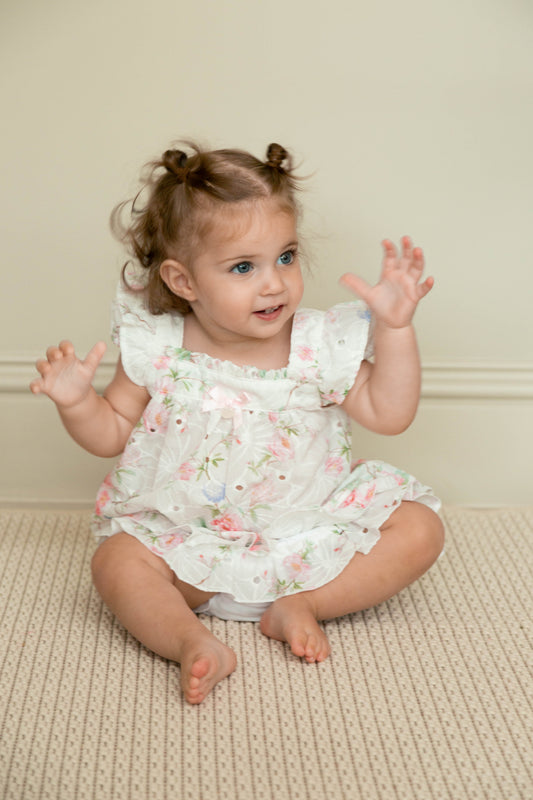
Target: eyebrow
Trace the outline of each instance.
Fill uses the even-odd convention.
[[[240,261],[251,260],[255,259],[257,254],[242,254],[234,257],[230,257],[219,262],[222,265],[228,263],[236,263]],[[298,246],[298,240],[293,240],[285,245],[280,251],[281,254],[285,252],[291,248]]]

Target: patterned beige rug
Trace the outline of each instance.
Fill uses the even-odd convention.
[[[323,665],[308,665],[293,657],[282,644],[264,638],[256,624],[204,619],[206,625],[238,652],[239,668],[200,706],[188,706],[179,695],[179,667],[145,650],[117,624],[90,587],[89,562],[93,548],[88,513],[0,511],[0,797],[4,800],[217,800],[357,800],[509,800],[533,798],[532,634],[533,508],[483,512],[448,508],[443,514],[448,533],[446,554],[422,580],[382,606],[326,624],[334,653]]]

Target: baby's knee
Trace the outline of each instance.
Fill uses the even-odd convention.
[[[134,580],[145,574],[146,569],[157,572],[168,580],[172,580],[174,576],[173,572],[161,557],[151,552],[147,547],[132,536],[124,532],[119,532],[106,539],[99,545],[92,558],[91,565],[91,572],[94,585],[100,593],[108,587],[113,587],[124,581]]]
[[[92,557],[91,564],[91,572],[94,585],[99,589],[104,586],[109,582],[117,578],[124,569],[132,555],[130,551],[132,539],[125,534],[119,533],[105,539],[100,543]]]
[[[112,552],[113,548],[110,548],[109,543],[110,539],[107,539],[100,543],[92,557],[91,562],[91,573],[93,582],[97,589],[107,580],[107,577],[113,569],[112,560],[113,562]]]
[[[438,557],[441,553],[444,546],[445,532],[444,526],[439,516],[431,509],[427,506],[420,503],[414,502],[412,506],[410,533],[413,544],[413,548],[428,568]]]

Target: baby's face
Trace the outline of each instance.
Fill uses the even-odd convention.
[[[295,217],[272,198],[230,207],[211,230],[189,264],[189,277],[193,295],[189,301],[201,325],[229,342],[251,339],[264,339],[279,335],[290,322],[302,298],[303,284],[298,253],[298,240]]]

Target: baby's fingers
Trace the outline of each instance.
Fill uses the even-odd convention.
[[[41,393],[44,389],[44,383],[52,368],[52,364],[61,358],[62,358],[59,348],[52,346],[47,349],[46,354],[46,359],[40,359],[34,364],[41,377],[35,380],[30,383],[30,389],[34,394]]]
[[[372,288],[361,278],[351,273],[346,273],[341,277],[339,281],[341,284],[355,293],[366,302]]]
[[[50,372],[52,368],[51,362],[48,358],[46,359],[39,359],[35,365],[37,370],[43,379]]]
[[[58,346],[49,346],[46,351],[46,357],[49,362],[53,362],[63,358],[63,354],[61,350]]]
[[[74,345],[68,340],[62,340],[59,345],[59,349],[64,356],[70,356],[75,354]]]
[[[411,238],[408,236],[403,236],[401,240],[402,250],[402,258],[410,262],[413,258],[414,250],[418,249],[420,248],[413,248],[413,244]]]
[[[37,394],[41,392],[43,388],[43,378],[45,377],[47,369],[49,370],[50,366],[48,362],[43,360],[41,360],[36,363],[36,367],[42,377],[34,380],[30,383],[30,389],[32,393]]]
[[[429,277],[422,283],[417,286],[418,299],[421,299],[427,295],[434,285],[434,277]]]
[[[40,359],[35,363],[35,367],[42,377],[50,370],[51,366],[48,360],[44,359]]]
[[[388,239],[382,240],[382,245],[384,253],[383,260],[383,265],[384,269],[391,269],[398,268],[399,264],[398,255],[396,247],[392,241]]]
[[[46,358],[38,359],[35,365],[41,377],[40,379],[36,379],[30,383],[30,389],[34,394],[46,392],[46,380],[56,365],[65,358],[70,356],[74,356],[74,347],[70,341],[64,340],[57,346],[54,345],[47,348],[46,353]]]
[[[411,238],[407,236],[401,238],[402,250],[402,254],[400,264],[403,270],[416,276],[419,276],[422,272],[424,268],[424,256],[422,248],[418,247],[414,247]]]
[[[425,263],[423,251],[421,247],[415,247],[412,252],[409,265],[411,270],[419,274],[424,270]]]
[[[93,347],[87,355],[83,363],[85,367],[86,367],[94,373],[96,370],[107,348],[104,342],[100,341],[95,345]]]

